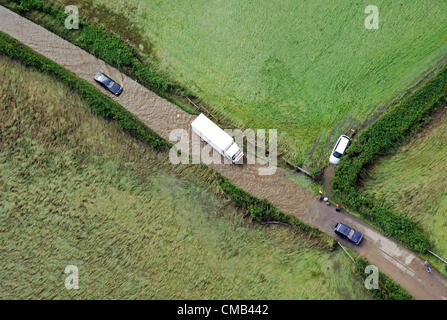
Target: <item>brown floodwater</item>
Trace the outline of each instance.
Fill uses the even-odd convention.
[[[334,237],[332,229],[337,222],[344,222],[365,234],[361,246],[354,246],[343,240],[338,241],[365,257],[398,282],[416,298],[425,299],[447,299],[447,280],[435,271],[428,275],[421,259],[411,252],[380,234],[370,226],[346,212],[336,213],[333,207],[327,206],[316,201],[313,194],[286,178],[287,171],[278,168],[274,175],[259,175],[259,169],[266,166],[262,164],[242,165],[214,164],[209,165],[235,184],[258,197],[267,199],[280,209],[296,216],[302,221],[317,227]],[[5,32],[94,85],[131,112],[162,137],[169,141],[169,133],[175,129],[190,130],[190,124],[195,117],[187,113],[175,105],[160,97],[102,61],[37,25],[0,6],[0,30]],[[119,98],[105,92],[103,88],[96,84],[92,77],[100,70],[125,87]]]
[[[170,132],[175,129],[181,129],[190,130],[190,124],[196,116],[187,113],[177,106],[162,98],[114,68],[83,50],[25,19],[18,20],[12,15],[1,14],[1,29],[45,56],[56,62],[80,77],[90,82],[134,114],[143,122],[168,141]],[[301,210],[299,204],[314,197],[311,193],[290,181],[284,178],[285,174],[284,170],[278,168],[276,174],[269,176],[260,176],[258,169],[266,166],[260,164],[250,165],[214,164],[210,166],[229,179],[234,183],[245,189],[256,196],[267,198],[280,208],[292,213]],[[99,71],[103,72],[122,85],[124,89],[121,95],[117,97],[107,92],[93,80],[93,76]],[[290,197],[290,192],[293,192],[293,197]]]

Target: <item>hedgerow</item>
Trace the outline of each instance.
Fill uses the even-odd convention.
[[[0,53],[20,61],[26,65],[53,76],[76,92],[84,99],[94,112],[108,119],[113,119],[124,129],[148,142],[155,150],[164,150],[171,145],[142,123],[132,114],[120,105],[108,97],[98,92],[96,88],[83,79],[78,78],[73,74],[50,60],[35,52],[15,39],[0,31]],[[238,205],[249,212],[254,219],[259,222],[272,221],[277,221],[292,225],[302,232],[307,233],[310,237],[318,239],[320,244],[331,250],[335,249],[337,242],[319,230],[303,223],[296,218],[279,210],[265,199],[258,199],[232,183],[227,179],[219,175],[219,184],[224,192]],[[400,297],[400,299],[407,299],[412,298],[403,289],[389,278],[385,278],[385,284],[379,295],[373,294],[379,298],[389,298]],[[42,10],[52,10],[55,9],[38,0],[22,1],[22,10],[28,10],[40,5]],[[363,270],[367,262],[362,260],[356,264],[356,270]]]
[[[297,229],[314,237],[319,237],[324,240],[321,244],[325,244],[328,249],[334,249],[337,243],[331,238],[318,229],[303,223],[293,216],[283,212],[278,209],[266,199],[261,199],[257,198],[240,188],[236,186],[227,179],[222,177],[219,183],[222,189],[230,198],[233,202],[249,212],[253,219],[259,222],[274,221],[282,222],[293,226]]]
[[[186,96],[195,99],[189,92],[178,84],[171,80],[165,75],[144,65],[134,50],[133,50],[117,36],[112,35],[99,27],[90,25],[81,19],[79,21],[79,29],[66,29],[64,26],[68,14],[57,7],[49,3],[42,0],[9,0],[4,3],[7,7],[32,20],[36,20],[33,13],[41,13],[45,14],[45,18],[40,18],[37,22],[52,32],[76,45],[116,68],[149,89],[161,96],[171,101],[176,100],[176,96]],[[183,103],[177,103],[181,108],[190,113],[198,113],[192,107],[183,105]]]
[[[425,122],[430,114],[447,101],[447,66],[445,66],[428,81],[414,92],[392,108],[360,135],[359,140],[354,142],[347,152],[347,156],[342,160],[335,170],[335,176],[332,182],[332,187],[337,197],[341,199],[348,207],[357,211],[366,219],[378,227],[384,234],[397,240],[409,248],[421,253],[425,252],[431,245],[427,235],[419,228],[415,222],[408,218],[398,214],[360,193],[358,190],[362,177],[366,175],[367,170],[377,157],[390,154]]]
[[[79,94],[96,114],[103,116],[104,118],[114,120],[124,129],[149,143],[154,148],[158,150],[164,150],[172,145],[164,140],[139,120],[130,112],[109,97],[101,93],[91,84],[84,80],[77,77],[72,73],[49,59],[35,52],[15,39],[0,31],[0,52],[12,58],[20,61],[26,65],[53,76],[60,81]]]
[[[105,95],[100,93],[95,87],[86,81],[77,77],[67,70],[45,57],[35,52],[15,39],[0,31],[0,52],[42,72],[52,75],[77,93],[84,99],[94,112],[106,118],[115,120],[121,127],[125,129],[146,141],[154,148],[161,151],[166,149],[172,145],[163,139],[141,122],[131,113],[116,102]],[[234,202],[249,212],[256,221],[277,221],[286,223],[292,225],[299,230],[312,236],[323,237],[326,241],[328,247],[333,248],[333,242],[330,237],[326,235],[316,228],[308,226],[300,221],[296,218],[280,211],[265,199],[259,199],[251,195],[242,189],[232,184],[229,180],[219,176],[221,188]]]
[[[400,285],[396,283],[383,273],[379,271],[378,285],[378,289],[371,289],[367,291],[377,299],[382,300],[413,300],[414,298],[404,289]],[[365,273],[365,269],[369,264],[368,262],[360,257],[358,257],[355,262],[354,268],[355,272],[360,278],[364,280],[369,276]]]

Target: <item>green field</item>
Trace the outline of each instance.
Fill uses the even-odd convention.
[[[0,191],[0,298],[106,298],[227,299],[250,298],[285,299],[361,299],[369,297],[363,288],[363,283],[353,276],[351,263],[342,251],[329,252],[322,249],[316,240],[281,226],[261,226],[243,218],[243,213],[217,193],[218,186],[205,169],[195,166],[173,169],[168,162],[166,154],[157,154],[144,143],[124,133],[118,125],[95,116],[80,98],[55,80],[0,56]],[[69,291],[64,288],[64,268],[70,264],[79,266],[80,289]]]
[[[367,180],[363,182],[366,194],[391,208],[396,212],[410,217],[417,221],[429,235],[435,247],[434,251],[442,257],[447,258],[447,161],[447,150],[446,146],[447,136],[447,115],[445,110],[442,115],[437,117],[429,126],[421,131],[406,144],[401,147],[395,155],[378,160],[369,172],[370,176]],[[432,261],[438,266],[441,271],[447,271],[446,267],[433,258]]]
[[[370,1],[340,0],[331,4],[327,0],[301,1],[194,1],[178,0],[174,1],[134,0],[119,2],[100,0],[82,0],[81,5],[81,16],[101,15],[101,8],[107,8],[122,16],[130,28],[137,31],[147,41],[153,45],[151,49],[159,59],[159,68],[181,83],[208,104],[212,114],[230,120],[235,126],[279,129],[281,149],[287,159],[297,164],[306,164],[318,169],[326,165],[328,152],[339,134],[358,128],[375,113],[382,110],[387,101],[399,94],[425,71],[447,53],[447,17],[447,2],[440,0],[416,0],[376,1],[380,19],[379,30],[368,30],[364,27],[365,9]],[[122,30],[117,30],[116,18],[112,24],[106,16],[91,22],[103,24],[109,31],[126,35]],[[64,0],[53,0],[52,2],[70,3]],[[136,48],[141,48],[140,44],[133,43]],[[105,6],[95,8],[91,4]]]

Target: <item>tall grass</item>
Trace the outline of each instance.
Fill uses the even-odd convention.
[[[427,233],[434,246],[433,250],[442,257],[447,257],[447,182],[446,178],[447,166],[447,150],[446,146],[447,136],[447,117],[445,113],[433,120],[430,125],[422,130],[407,143],[400,147],[395,154],[378,160],[368,172],[368,177],[364,182],[362,191],[379,203],[402,215],[414,219]],[[439,271],[445,271],[445,265],[437,264]],[[438,262],[434,257],[432,263]]]
[[[142,139],[158,151],[166,151],[170,143],[165,141],[149,128],[144,125],[133,115],[116,102],[101,94],[90,84],[83,80],[76,77],[70,72],[42,55],[36,53],[31,49],[8,35],[0,31],[0,51],[9,56],[22,62],[26,65],[48,74],[61,81],[80,95],[94,112],[108,119],[116,120],[117,124],[127,131]],[[283,222],[287,221],[291,225],[304,232],[308,233],[310,237],[321,240],[328,248],[333,248],[334,241],[318,229],[309,227],[293,217],[281,212],[265,199],[257,199],[241,189],[235,186],[211,169],[202,165],[198,167],[198,171],[203,172],[202,176],[216,179],[221,187],[220,191],[230,196],[233,200],[237,199],[236,203],[249,212],[257,221],[272,220],[280,220]]]
[[[93,111],[107,119],[112,119],[118,123],[122,128],[144,140],[153,147],[164,151],[173,144],[164,140],[155,132],[144,124],[134,115],[129,111],[109,97],[102,94],[98,94],[98,90],[91,84],[86,81],[75,76],[75,75],[53,61],[37,53],[14,38],[5,33],[0,30],[0,52],[20,61],[31,67],[51,75],[78,93],[87,103]]]
[[[379,30],[368,30],[364,28],[365,8],[372,3],[365,0],[359,1],[341,0],[330,4],[326,0],[306,1],[204,1],[169,0],[165,1],[133,0],[122,2],[103,0],[92,0],[96,6],[84,7],[85,11],[101,10],[101,6],[125,16],[135,31],[152,44],[161,69],[209,104],[208,109],[219,118],[229,118],[236,127],[278,128],[281,151],[288,160],[298,165],[305,164],[315,168],[326,166],[328,153],[340,134],[359,127],[377,112],[381,112],[392,97],[398,95],[427,69],[447,53],[447,22],[445,15],[447,4],[444,0],[376,1],[380,14]],[[51,0],[60,4],[72,4],[65,0]]]
[[[372,165],[380,156],[391,154],[415,132],[424,124],[432,113],[445,105],[447,98],[447,66],[443,66],[432,78],[421,86],[411,95],[405,98],[364,131],[348,150],[347,154],[336,168],[335,172],[336,176],[332,181],[332,186],[336,195],[340,198],[352,209],[356,210],[366,219],[374,224],[386,235],[394,238],[413,250],[423,253],[432,246],[427,236],[411,218],[397,214],[382,204],[360,193],[358,189],[362,177],[366,176],[368,167]]]
[[[376,298],[380,300],[413,300],[414,298],[408,293],[398,284],[393,281],[387,276],[380,271],[379,276],[378,290],[372,290],[371,292],[374,296]],[[355,263],[355,270],[359,277],[365,279],[369,276],[365,271],[366,267],[370,265],[369,262],[360,257],[357,257]]]
[[[194,98],[183,88],[163,74],[152,60],[146,59],[146,66],[142,62],[142,56],[137,48],[146,46],[150,50],[149,46],[134,32],[127,31],[126,36],[134,42],[137,46],[130,46],[123,42],[118,34],[112,34],[100,27],[90,25],[80,18],[77,29],[65,29],[65,20],[68,16],[63,9],[53,5],[47,1],[39,0],[0,0],[1,4],[42,25],[54,33],[80,47],[118,69],[159,95],[175,103],[186,111],[194,114],[198,112],[189,101]],[[125,22],[113,15],[109,10],[96,17],[107,21],[120,31],[124,31]]]
[[[115,123],[107,121],[93,114],[86,102],[66,87],[47,75],[41,74],[0,55],[0,189],[0,279],[0,298],[47,298],[52,299],[133,298],[137,299],[180,298],[257,298],[288,299],[368,298],[361,282],[353,279],[348,259],[340,252],[321,251],[319,243],[298,232],[282,227],[263,227],[249,222],[228,202],[217,196],[195,176],[198,167],[186,167],[173,174],[164,154],[157,154],[146,143],[131,136]],[[67,291],[64,286],[64,268],[70,264],[79,266],[80,290]]]

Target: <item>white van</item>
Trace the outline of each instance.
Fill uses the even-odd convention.
[[[241,148],[235,143],[233,139],[230,135],[220,128],[203,114],[200,114],[191,124],[192,130],[202,139],[209,144],[223,156],[225,157],[233,163],[238,164],[242,164],[240,160],[243,158],[243,152]]]
[[[350,143],[351,143],[351,139],[347,136],[345,135],[341,135],[338,140],[333,149],[329,158],[330,165],[331,164],[336,165],[340,162],[340,158],[342,157]]]

